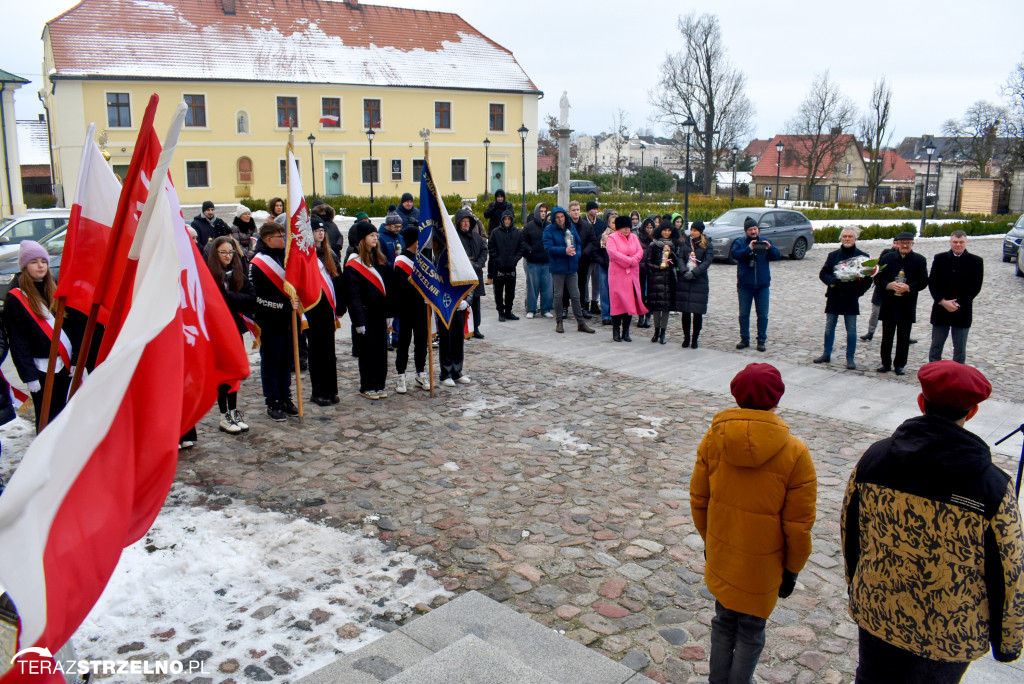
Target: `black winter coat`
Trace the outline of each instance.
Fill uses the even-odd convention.
[[[916,321],[916,313],[918,293],[928,285],[928,266],[925,257],[912,251],[904,258],[898,250],[885,256],[880,265],[885,267],[875,276],[875,283],[883,289],[883,297],[879,319],[884,322],[899,323],[912,323]],[[909,291],[898,296],[891,290],[885,288],[897,278],[901,270],[904,272]]]
[[[713,261],[713,249],[709,242],[708,247],[694,246],[688,236],[678,244],[676,250],[676,259],[678,266],[674,304],[674,310],[679,312],[704,315],[707,311],[710,288],[708,271]],[[683,276],[688,269],[689,259],[691,252],[695,256],[696,264],[692,272],[694,278],[688,279]]]
[[[523,232],[513,226],[507,228],[502,225],[492,230],[489,235],[488,244],[488,278],[493,279],[497,272],[514,272],[517,265],[523,254]]]
[[[352,324],[355,328],[378,324],[383,325],[386,318],[390,317],[390,312],[386,295],[358,269],[349,263],[342,272],[346,285],[346,292],[348,304],[348,311]],[[381,277],[386,285],[392,278],[391,270],[386,264],[371,266]]]
[[[512,211],[513,215],[513,222],[515,215],[515,210],[512,204],[506,200],[500,203],[492,201],[487,207],[484,212],[484,217],[488,219],[488,234],[502,224],[502,217],[505,211]]]
[[[225,272],[224,282],[221,283],[221,292],[227,304],[240,335],[244,335],[247,329],[241,315],[253,317],[256,307],[256,295],[254,287],[246,273],[247,268],[242,267],[242,285],[238,291],[231,289],[229,271]]]
[[[934,300],[930,320],[933,325],[945,325],[959,327],[970,327],[972,322],[973,300],[981,292],[984,276],[984,264],[982,258],[965,251],[958,257],[950,250],[934,256],[928,282],[930,292]],[[951,312],[938,303],[943,299],[950,300],[955,299],[961,308]]]
[[[676,273],[673,263],[664,269],[660,268],[662,260],[664,246],[674,247],[674,243],[670,240],[657,239],[651,242],[647,249],[646,257],[648,278],[647,287],[647,308],[652,312],[673,310]],[[674,261],[676,256],[669,257]]]
[[[231,228],[220,218],[216,216],[212,224],[208,221],[203,213],[194,217],[191,226],[197,233],[197,244],[201,252],[205,249],[207,242],[219,236],[231,234]]]
[[[13,363],[21,380],[26,383],[33,381],[45,382],[46,370],[40,371],[35,364],[34,359],[48,359],[50,350],[51,340],[33,319],[31,314],[16,296],[9,291],[5,299],[3,310],[3,319],[7,334],[7,338]],[[72,347],[69,351],[73,363],[75,363],[76,348]],[[42,295],[42,283],[37,283],[37,288]],[[14,282],[17,288],[17,277]],[[69,339],[74,343],[69,334]]]
[[[249,278],[255,293],[255,323],[261,328],[261,335],[288,335],[291,329],[292,309],[290,299],[251,261],[249,267]],[[271,248],[261,241],[257,246],[256,255],[266,254],[283,268],[284,249]]]
[[[524,227],[522,236],[523,254],[526,262],[531,263],[544,264],[549,263],[549,258],[543,244],[543,236],[546,220],[541,222],[537,206]]]
[[[882,302],[883,292],[881,288],[879,288],[876,281],[872,294],[871,302],[873,306],[880,306]],[[879,258],[879,263],[889,254],[897,250],[893,247],[889,247],[881,251]]]
[[[479,297],[485,295],[483,276],[483,268],[486,264],[488,256],[487,248],[483,238],[471,228],[467,231],[457,230],[459,237],[462,242],[465,252],[472,263],[478,279],[478,284],[473,293],[473,297]]]
[[[580,238],[580,257],[581,269],[591,263],[594,259],[600,247],[599,237],[601,233],[597,231],[595,225],[590,223],[586,216],[581,216],[580,220],[574,226]],[[598,220],[599,224],[603,233],[603,221]]]
[[[387,285],[388,291],[388,299],[391,303],[391,307],[395,314],[401,318],[409,317],[412,321],[417,315],[424,321],[426,316],[426,303],[422,295],[413,285],[410,277],[401,268],[395,267],[391,273],[391,278]],[[416,254],[409,250],[404,250],[401,254],[415,263],[416,259]]]
[[[835,275],[834,270],[836,265],[841,261],[859,256],[868,257],[867,253],[855,247],[849,249],[842,247],[829,253],[823,266],[819,273],[819,279],[827,285],[825,313],[840,315],[859,315],[859,299],[871,287],[873,280],[869,278],[862,278],[856,281],[841,282]]]

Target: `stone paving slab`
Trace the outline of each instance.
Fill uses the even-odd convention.
[[[533,669],[470,633],[462,638],[402,673],[388,680],[389,684],[436,684],[441,681],[450,684],[473,684],[484,682],[491,684],[558,684],[556,679],[551,678]]]
[[[404,634],[394,632],[371,643],[299,680],[299,684],[376,684],[390,679],[433,655],[432,651]]]

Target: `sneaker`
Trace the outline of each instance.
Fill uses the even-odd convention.
[[[505,314],[505,318],[510,321],[514,321],[519,320],[519,317],[510,312],[509,312]]]
[[[543,313],[543,317],[546,318],[554,318],[554,314],[549,311],[550,312]]]
[[[380,398],[377,391],[373,390],[366,390],[359,393],[364,397],[373,400],[377,400]]]
[[[278,422],[286,421],[287,417],[285,413],[278,402],[275,402],[267,406],[267,413],[271,420]]]
[[[463,375],[459,377],[455,380],[460,384],[471,384],[471,379],[467,376]]]
[[[447,387],[454,387],[456,384],[455,380],[449,377],[449,378],[444,379],[441,384]]]
[[[526,317],[528,319],[533,319],[535,315],[533,312],[527,312]]]
[[[421,372],[416,374],[416,382],[422,390],[430,390],[430,384],[428,376],[425,372]]]
[[[249,425],[244,422],[244,414],[237,409],[233,409],[230,411],[233,420],[236,425],[244,432],[249,431]]]
[[[388,397],[389,396],[388,392],[384,389],[381,389],[376,391],[378,399],[384,399]]]
[[[219,425],[219,429],[224,432],[230,434],[239,434],[243,431],[235,422],[231,411],[223,413]]]
[[[407,374],[403,373],[398,375],[396,389],[397,394],[403,394],[407,393],[406,375]]]
[[[190,440],[182,440],[179,444],[179,450],[185,450],[194,447],[195,442]]]
[[[847,370],[855,370],[858,368],[853,360],[848,360],[846,366]]]
[[[299,412],[297,407],[290,398],[286,401],[280,402],[280,406],[284,413],[290,416],[297,416]]]

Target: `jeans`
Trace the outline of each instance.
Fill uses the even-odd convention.
[[[715,616],[712,620],[709,684],[748,684],[753,681],[753,673],[765,644],[765,619],[731,610],[716,601],[715,606]]]
[[[929,362],[941,360],[944,346],[948,335],[952,330],[953,354],[952,359],[956,362],[963,364],[966,362],[966,347],[967,339],[970,328],[941,325],[933,325],[931,345],[929,352]]]
[[[527,285],[526,306],[527,313],[541,314],[550,312],[553,305],[552,281],[548,263],[534,263],[526,262]],[[538,296],[540,308],[537,308]]]
[[[552,284],[554,292],[554,307],[557,319],[561,321],[565,311],[563,301],[563,288],[567,289],[570,297],[573,313],[578,324],[584,322],[578,286],[578,278],[576,273],[562,274],[552,274]]]
[[[927,682],[931,684],[954,684],[959,683],[971,663],[967,662],[951,662],[931,660],[895,646],[861,629],[859,629],[859,661],[855,680],[857,684],[902,684],[906,682]]]
[[[847,335],[846,350],[846,357],[848,361],[853,361],[856,349],[857,335],[857,314],[843,314],[844,323]],[[830,356],[833,350],[836,328],[840,314],[835,314],[827,313],[824,340],[824,356]]]
[[[739,303],[739,320],[741,341],[750,342],[750,332],[749,328],[751,305],[755,305],[757,320],[757,342],[762,344],[766,341],[769,307],[769,287],[753,288],[738,287]]]
[[[598,266],[599,276],[600,298],[600,304],[602,320],[607,320],[611,318],[608,273],[608,269]]]

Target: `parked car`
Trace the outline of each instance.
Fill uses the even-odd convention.
[[[62,253],[66,238],[67,226],[65,225],[37,240],[49,255],[50,270],[54,278],[58,278]],[[0,257],[0,292],[4,293],[0,300],[0,311],[3,306],[3,299],[12,286],[16,286],[16,280],[21,270],[18,263],[18,254],[16,250],[15,253]]]
[[[1021,215],[1015,223],[1009,224],[1010,228],[1004,239],[1003,246],[1003,262],[1010,262],[1016,258],[1019,264],[1018,254],[1021,243],[1024,238],[1024,215]]]
[[[20,244],[24,240],[33,240],[37,242],[57,229],[67,224],[70,216],[70,211],[66,209],[56,209],[38,211],[12,217],[5,218],[0,221],[0,257],[17,252]]]
[[[599,187],[593,181],[583,180],[570,180],[570,194],[593,194],[595,197],[599,195],[600,191]],[[558,185],[540,189],[538,193],[550,193],[554,194],[558,192]]]
[[[733,241],[744,234],[743,223],[748,216],[757,220],[761,239],[771,242],[783,256],[787,255],[794,260],[802,259],[814,243],[813,229],[808,219],[799,211],[759,207],[731,209],[712,221],[706,228],[705,235],[712,242],[715,259],[731,261],[730,252]]]

